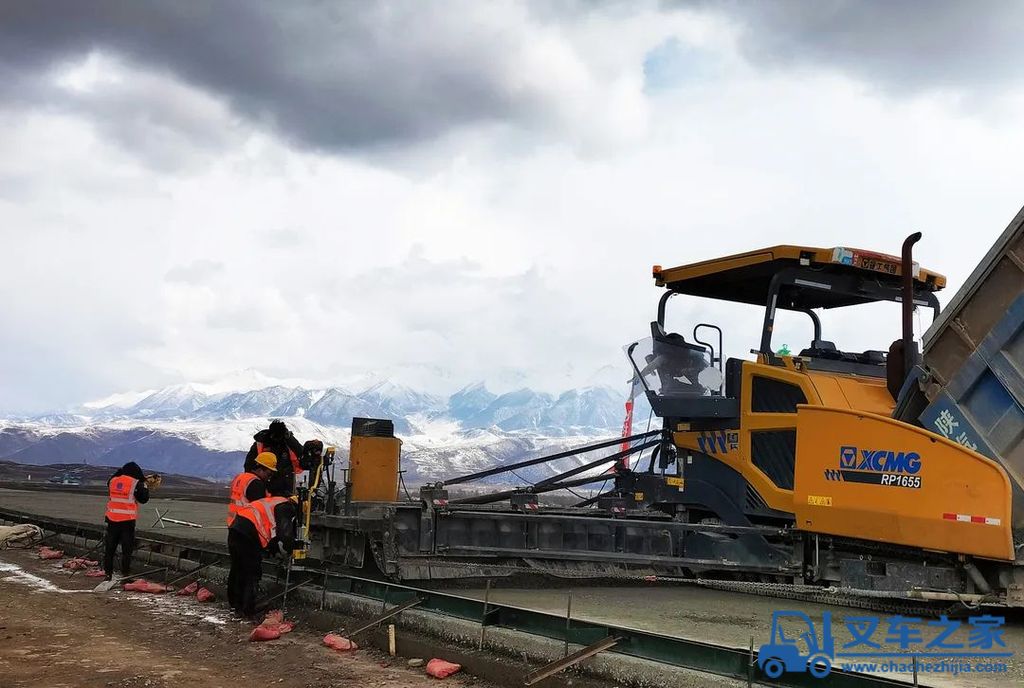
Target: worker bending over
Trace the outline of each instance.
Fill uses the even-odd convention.
[[[231,483],[231,490],[227,521],[228,527],[232,524],[239,509],[248,505],[252,502],[267,496],[266,484],[277,471],[277,458],[273,453],[263,452],[257,456],[252,467],[236,476]]]
[[[131,558],[135,542],[135,529],[139,504],[145,504],[149,499],[149,490],[142,469],[134,462],[128,462],[114,473],[108,482],[109,496],[105,514],[106,528],[104,563],[105,581],[111,581],[112,577],[115,552],[119,545],[121,550],[121,576],[128,576],[130,572]]]
[[[244,617],[254,616],[259,583],[262,576],[262,559],[264,554],[290,557],[295,546],[297,506],[294,498],[271,496],[258,499],[239,509],[236,517],[228,530],[228,548],[231,562],[229,574],[228,589],[229,604],[235,612]]]

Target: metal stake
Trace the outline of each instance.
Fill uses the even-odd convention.
[[[530,686],[581,661],[597,654],[614,646],[621,640],[617,637],[611,636],[602,639],[562,659],[550,663],[530,673],[525,677],[524,685]]]
[[[321,597],[319,610],[320,608],[321,612],[324,609],[326,600],[327,588],[328,573],[329,569],[327,564],[325,562],[324,567],[324,580],[323,580]]]
[[[269,607],[269,603],[288,593],[306,585],[312,581],[312,579],[308,579],[298,584],[289,589],[286,588],[283,592],[272,596],[263,601],[263,602],[260,606],[260,612],[267,610]]]
[[[353,630],[346,632],[346,636],[351,639],[357,635],[373,628],[385,621],[406,610],[416,606],[422,603],[423,599],[417,597],[395,606],[382,612],[382,613]]]
[[[491,584],[491,580],[487,579],[486,584],[482,618],[481,619],[481,625],[478,649],[481,650],[483,649],[487,625],[487,619],[489,599]]]
[[[754,661],[754,637],[751,635],[749,647],[749,657],[747,669],[747,684],[748,688],[752,687]]]
[[[190,571],[185,574],[174,579],[169,582],[168,585],[171,585],[179,581],[189,577],[198,572],[223,560],[215,560],[205,564],[204,564]]]
[[[290,555],[286,567],[285,583],[284,584],[285,588],[282,595],[282,604],[281,609],[283,617],[286,613],[288,587],[290,582],[290,574],[293,560]]]
[[[913,655],[912,659],[913,667],[913,683],[915,687],[918,686],[918,666],[917,655]]]
[[[572,592],[571,589],[568,593],[567,602],[567,610],[565,626],[564,658],[569,655],[569,637],[571,622],[572,600]]]

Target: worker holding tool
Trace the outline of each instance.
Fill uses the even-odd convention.
[[[106,532],[104,561],[105,581],[112,581],[114,558],[118,545],[121,550],[121,573],[124,578],[129,575],[132,554],[135,542],[135,527],[138,514],[138,505],[149,501],[149,487],[147,479],[142,470],[135,462],[128,462],[114,473],[108,482],[109,496],[105,516],[107,527]]]
[[[249,617],[254,616],[259,583],[262,576],[262,561],[264,554],[290,558],[296,545],[296,533],[297,499],[277,496],[269,496],[254,501],[238,510],[236,517],[228,530],[228,548],[231,561],[228,584],[228,601],[233,610],[242,616]]]
[[[273,420],[267,429],[261,430],[254,435],[254,441],[247,454],[244,469],[249,472],[256,464],[256,459],[262,452],[272,452],[277,458],[277,470],[266,486],[269,494],[280,496],[291,496],[294,492],[295,477],[304,472],[300,459],[303,455],[303,446],[281,420]]]
[[[261,452],[255,459],[253,466],[235,477],[231,484],[231,490],[227,521],[228,527],[232,524],[239,509],[248,505],[252,502],[267,496],[267,490],[266,485],[277,471],[278,461],[277,456],[271,452]]]

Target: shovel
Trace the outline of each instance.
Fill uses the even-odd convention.
[[[97,585],[93,590],[93,592],[106,592],[110,591],[113,587],[120,584],[121,578],[113,578],[110,580],[105,580]]]

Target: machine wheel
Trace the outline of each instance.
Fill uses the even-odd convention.
[[[774,679],[778,678],[783,673],[784,667],[782,663],[777,659],[772,658],[768,660],[763,664],[762,668],[767,677]]]
[[[826,676],[830,673],[832,666],[831,660],[826,655],[819,655],[810,658],[808,662],[808,670],[811,675],[816,678],[822,678]]]

